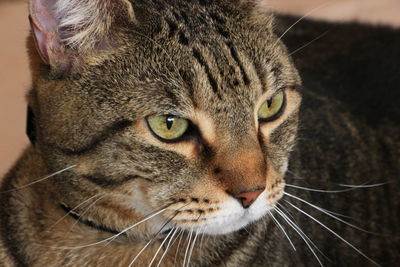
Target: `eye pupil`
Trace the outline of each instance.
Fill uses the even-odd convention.
[[[272,98],[271,98],[267,100],[267,104],[269,108],[271,107],[272,103]]]
[[[166,120],[166,126],[169,131],[171,129],[174,122],[174,118],[172,117],[167,117]]]
[[[190,124],[188,120],[183,118],[171,115],[155,115],[146,117],[147,123],[151,131],[155,136],[160,138],[162,142],[163,141],[179,141],[179,138],[183,136],[188,130]]]
[[[283,110],[285,102],[285,94],[283,90],[280,90],[271,97],[264,102],[260,107],[258,111],[258,117],[261,122],[266,122],[274,120],[280,116],[282,110]]]

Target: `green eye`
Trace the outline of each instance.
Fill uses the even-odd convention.
[[[280,91],[263,103],[258,112],[258,117],[260,121],[264,122],[271,121],[277,118],[280,114],[284,107],[285,98],[285,94],[284,91],[280,90]]]
[[[185,134],[189,127],[189,122],[188,120],[171,115],[163,115],[159,116],[150,116],[146,118],[149,126],[153,133],[162,139],[168,141],[172,141],[179,138]]]

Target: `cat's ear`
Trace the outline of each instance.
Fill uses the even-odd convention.
[[[115,44],[115,38],[117,24],[123,24],[134,20],[133,9],[127,0],[30,0],[30,21],[32,33],[38,51],[43,61],[55,68],[60,69],[71,67],[78,59],[101,50],[106,50]]]
[[[254,5],[255,7],[256,8],[260,10],[267,11],[269,10],[271,6],[270,3],[271,0],[238,0],[242,3],[250,3]]]
[[[239,0],[239,2],[245,6],[251,15],[251,16],[253,20],[256,24],[261,24],[265,27],[263,27],[263,31],[267,32],[271,32],[274,26],[274,18],[271,6],[271,0]]]

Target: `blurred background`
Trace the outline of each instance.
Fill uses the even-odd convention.
[[[27,5],[27,0],[0,0],[0,130],[0,177],[8,170],[29,141],[25,135],[25,118],[26,110],[25,97],[30,85],[30,78],[27,55],[25,45],[25,39],[29,32]],[[329,1],[323,0],[266,0],[265,5],[278,12],[289,14],[303,15],[307,14],[307,17],[335,21],[349,21],[354,20],[376,24],[385,24],[400,28],[400,0],[333,0]]]

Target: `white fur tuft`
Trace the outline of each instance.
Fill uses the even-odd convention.
[[[115,14],[112,12],[117,12],[120,7],[120,4],[124,2],[120,0],[58,0],[55,5],[55,9],[56,17],[59,22],[59,31],[61,40],[70,47],[88,49],[92,48],[103,38],[109,35],[111,26],[115,19]]]

